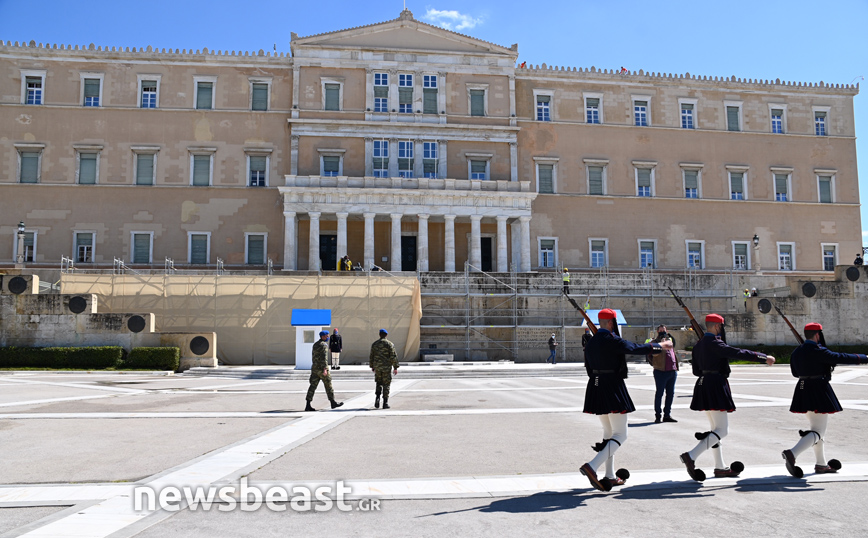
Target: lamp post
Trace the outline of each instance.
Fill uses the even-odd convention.
[[[18,241],[17,246],[16,269],[23,269],[24,267],[25,256],[24,249],[24,243],[26,227],[23,221],[20,221],[18,226],[17,237]]]
[[[760,240],[757,234],[755,234],[752,239],[752,241],[754,248],[754,257],[756,270],[757,274],[761,274],[761,263],[759,253],[759,246]]]

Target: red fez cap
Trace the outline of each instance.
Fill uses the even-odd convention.
[[[809,323],[805,325],[804,330],[807,331],[822,331],[822,325],[818,323]]]
[[[606,308],[606,309],[601,310],[598,315],[598,319],[602,320],[603,319],[616,319],[616,314],[614,310]]]
[[[721,316],[717,314],[708,314],[705,319],[706,323],[724,323],[724,318]]]

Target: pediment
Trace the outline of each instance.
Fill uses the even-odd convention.
[[[305,37],[292,36],[293,51],[297,47],[376,50],[391,51],[421,51],[480,54],[514,57],[518,56],[517,45],[508,48],[444,29],[413,19],[409,11],[404,11],[398,19],[380,23]]]

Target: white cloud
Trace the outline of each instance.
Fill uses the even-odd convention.
[[[432,24],[437,25],[449,30],[457,30],[471,29],[483,22],[482,18],[475,18],[469,15],[463,14],[455,10],[439,10],[429,8],[422,18]]]

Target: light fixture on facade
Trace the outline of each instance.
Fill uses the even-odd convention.
[[[755,234],[752,240],[754,247],[758,247],[760,241],[758,235]]]

